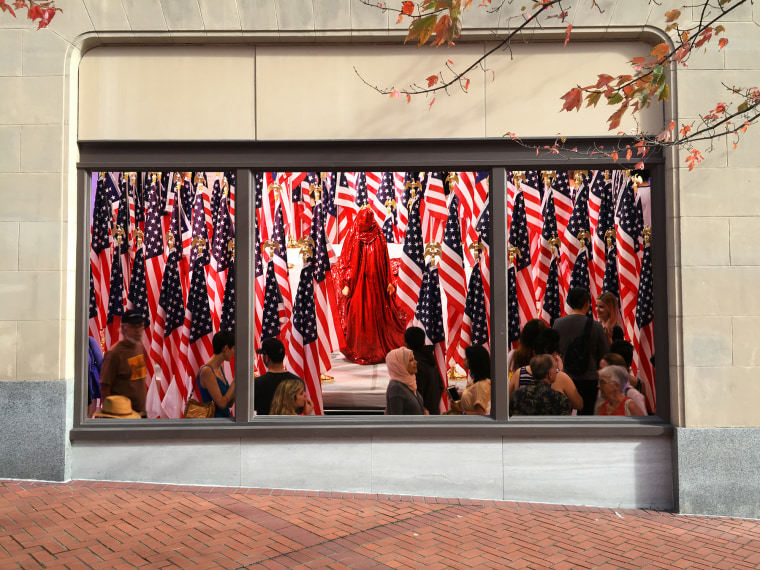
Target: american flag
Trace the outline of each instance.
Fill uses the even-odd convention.
[[[463,361],[465,347],[472,345],[483,345],[490,348],[485,299],[479,263],[477,262],[471,274],[465,306],[459,351],[461,360]]]
[[[444,412],[449,407],[445,391],[447,384],[445,353],[445,334],[442,313],[442,305],[438,269],[435,265],[430,265],[425,272],[415,312],[415,319],[421,328],[425,330],[427,341],[434,346],[434,351],[436,363],[444,383],[444,390],[440,404],[440,411]]]
[[[220,198],[219,209],[217,213],[211,248],[212,255],[210,277],[211,275],[210,291],[214,293],[212,300],[213,305],[212,312],[215,329],[221,330],[221,322],[222,308],[226,294],[225,290],[227,279],[227,274],[232,263],[233,258],[230,245],[235,236],[228,207],[228,194],[224,193]]]
[[[90,265],[89,270],[89,282],[90,286],[89,293],[89,304],[88,319],[93,319],[97,317],[98,311],[97,302],[95,292],[93,276],[92,265]],[[99,339],[96,335],[94,338]],[[90,336],[94,336],[91,333]]]
[[[136,253],[131,273],[127,299],[127,308],[139,311],[143,315],[150,317],[147,291],[144,252],[143,245],[135,248]],[[151,336],[151,329],[147,327],[142,336],[142,342],[144,349],[144,355],[146,360],[147,374],[146,381],[150,382],[152,380],[153,372],[152,362],[150,358]]]
[[[564,297],[567,293],[572,286],[574,276],[576,283],[584,283],[583,287],[591,292],[588,265],[588,250],[591,241],[588,211],[588,188],[584,185],[577,191],[574,207],[563,237],[561,247],[561,270],[560,281]],[[576,259],[581,253],[582,249],[586,250],[585,261],[585,268],[575,271]],[[581,249],[581,233],[585,236],[583,240],[585,247]],[[592,303],[593,311],[596,304]]]
[[[263,258],[258,228],[258,225],[255,230],[254,245],[254,331],[262,331],[263,327],[263,317],[265,309],[265,278],[263,264]],[[261,355],[256,354],[254,367],[257,374],[263,374],[265,369]],[[262,336],[258,334],[254,334],[254,350],[260,349]],[[270,263],[273,267],[273,262],[271,259]],[[272,269],[275,281],[274,269]]]
[[[530,249],[531,266],[534,268],[534,289],[539,289],[540,273],[536,272],[535,269],[538,265],[541,252],[541,239],[543,228],[543,203],[545,194],[539,172],[537,171],[527,171],[525,181],[520,186],[524,200],[526,220],[528,230]]]
[[[621,309],[627,339],[633,339],[633,334],[640,263],[638,255],[639,251],[639,241],[642,235],[643,223],[640,205],[637,201],[632,184],[629,180],[621,196],[617,214],[617,246]]]
[[[534,282],[536,289],[536,295],[539,300],[543,298],[546,290],[549,276],[550,266],[552,261],[557,262],[556,256],[552,252],[552,245],[551,241],[558,239],[555,210],[553,196],[553,192],[551,188],[547,188],[544,198],[542,215],[543,223],[538,246],[538,253],[534,267]],[[556,241],[554,244],[557,252],[559,252]]]
[[[483,247],[483,251],[480,258],[480,267],[485,297],[487,320],[490,328],[490,233],[491,229],[490,224],[490,211],[488,207],[487,202],[476,225],[476,230],[479,236],[479,242]]]
[[[530,250],[523,193],[516,195],[512,225],[509,235],[509,245],[517,249],[519,253],[515,259],[515,277],[521,329],[529,319],[530,320],[536,317],[536,305],[531,268]]]
[[[227,331],[234,332],[236,319],[235,314],[235,282],[234,259],[228,267],[221,317],[220,327],[220,331]]]
[[[290,334],[293,305],[290,285],[290,281],[285,236],[285,231],[281,207],[278,207],[275,218],[274,230],[272,236],[272,240],[278,243],[280,249],[275,249],[273,257],[276,277],[280,288],[283,300],[284,312],[280,314],[281,322],[285,323],[283,329],[283,338],[288,339]],[[291,347],[290,343],[284,342],[289,362],[291,357]]]
[[[441,243],[449,215],[444,187],[443,172],[429,172],[426,180],[427,182],[425,192],[425,215],[422,220],[423,230],[423,234],[426,242],[432,242]]]
[[[603,171],[597,170],[593,174],[590,186],[589,201],[589,213],[592,236],[593,250],[590,267],[592,278],[592,286],[597,295],[603,291],[603,281],[606,263],[606,235],[607,231],[614,228],[614,203],[612,193],[611,184],[605,180]]]
[[[399,267],[397,297],[403,310],[410,316],[415,313],[422,283],[425,264],[421,224],[419,214],[420,200],[418,196],[413,202],[409,211],[409,217],[406,235]]]
[[[211,220],[211,226],[215,232],[216,230],[216,225],[222,198],[222,186],[218,177],[213,183],[209,206],[210,206]],[[211,239],[213,240],[214,236],[212,235]]]
[[[293,308],[291,354],[290,364],[293,372],[304,380],[308,394],[314,406],[314,412],[318,415],[323,414],[323,407],[319,368],[318,339],[318,328],[314,300],[313,263],[307,262],[302,269]]]
[[[375,220],[379,227],[383,227],[386,216],[386,208],[384,204],[384,200],[382,194],[383,176],[383,172],[365,172],[366,187],[368,201],[367,202],[374,214]]]
[[[322,205],[318,202],[315,206],[313,221],[309,237],[314,241],[313,256],[314,295],[313,300],[315,305],[317,325],[317,342],[319,357],[319,373],[325,372],[331,368],[331,354],[333,350],[338,348],[338,340],[335,331],[333,313],[329,302],[327,275],[330,270],[330,264],[323,222]],[[333,331],[331,335],[331,324]]]
[[[124,311],[124,279],[121,259],[118,246],[114,248],[114,254],[112,263],[108,307],[106,335],[106,349],[108,349],[119,340],[119,335],[121,316]]]
[[[402,241],[404,235],[406,234],[409,214],[408,209],[408,205],[411,195],[411,191],[407,184],[413,183],[414,179],[412,173],[402,172],[394,172],[394,185],[397,205],[398,221],[398,228],[402,239],[398,242]]]
[[[355,202],[357,210],[362,207],[369,205],[369,198],[367,186],[367,172],[358,172],[356,177],[355,190]]]
[[[165,266],[164,244],[162,232],[162,223],[159,202],[159,189],[157,183],[151,182],[148,193],[148,204],[144,229],[144,239],[143,243],[145,262],[147,297],[148,305],[152,316],[150,329],[146,330],[146,336],[149,340],[149,347],[144,353],[149,356],[148,361],[154,363],[160,362],[163,339],[163,319],[158,323],[158,305],[161,289],[161,281]],[[153,372],[152,367],[148,366],[149,375]],[[154,352],[154,343],[157,347]]]
[[[273,231],[275,215],[280,197],[287,190],[278,185],[276,173],[270,172],[266,172],[262,174],[261,183],[261,207],[257,209],[257,224],[262,242],[269,240]],[[256,182],[258,186],[258,178]],[[259,191],[257,185],[257,193]]]
[[[353,225],[354,219],[358,210],[352,191],[349,187],[347,177],[345,172],[340,172],[337,177],[337,183],[335,191],[335,204],[338,209],[338,242],[343,243],[350,229]]]
[[[520,320],[520,309],[518,301],[518,294],[516,274],[516,269],[514,265],[510,264],[508,271],[508,342],[512,344],[513,348],[516,348],[516,344],[519,340],[521,331]]]
[[[184,326],[182,342],[182,349],[187,352],[187,365],[186,370],[187,392],[192,393],[194,389],[194,381],[199,369],[213,354],[211,339],[213,331],[206,279],[206,267],[199,259],[192,271],[191,282],[187,305],[185,312]]]
[[[634,360],[632,370],[646,384],[646,401],[648,409],[652,414],[656,412],[655,370],[650,359],[654,356],[653,307],[653,291],[652,264],[650,246],[644,246],[639,284],[634,335]]]
[[[447,301],[447,327],[449,343],[446,353],[446,363],[451,365],[456,363],[461,365],[463,361],[459,355],[459,340],[462,327],[467,296],[467,281],[464,266],[461,231],[458,217],[459,203],[457,196],[453,194],[449,208],[449,213],[441,246],[441,257],[439,267],[439,275]],[[484,318],[485,316],[485,301],[484,303]]]
[[[110,244],[109,230],[112,223],[112,214],[108,186],[105,177],[99,177],[97,183],[93,214],[91,235],[90,265],[93,281],[92,290],[95,296],[97,312],[96,316],[90,320],[89,334],[100,341],[100,332],[105,326],[105,318],[107,314],[107,300],[109,296],[111,267]]]
[[[122,268],[122,275],[123,279],[127,279],[131,272],[130,245],[130,241],[132,238],[132,225],[130,222],[130,205],[127,178],[123,177],[121,181],[121,191],[119,200],[116,227],[113,232],[123,231],[120,247],[118,244],[118,240],[114,232],[114,241],[115,251],[119,251]],[[124,280],[122,283],[125,290],[128,286],[128,282]]]
[[[162,371],[162,384],[164,391],[162,402],[163,416],[170,418],[181,418],[188,395],[188,388],[184,380],[187,366],[187,357],[186,352],[182,350],[182,336],[185,312],[179,268],[180,256],[178,250],[172,250],[168,255],[162,282],[156,321],[163,322],[163,341],[160,348],[161,357],[155,360],[160,363]],[[154,338],[154,342],[159,333],[156,328]],[[152,352],[156,351],[156,342],[152,346]]]
[[[382,172],[381,175],[381,181],[377,197],[378,202],[382,205],[382,216],[378,223],[382,229],[387,242],[390,243],[400,243],[401,239],[397,226],[396,219],[397,203],[395,207],[392,204],[388,206],[384,205],[391,200],[396,203],[395,197],[394,176],[394,172]]]
[[[550,327],[553,326],[555,320],[561,316],[562,310],[562,305],[560,299],[559,272],[557,255],[551,258],[544,295],[543,294],[541,317]]]
[[[554,192],[553,196],[555,203],[555,209],[557,220],[558,235],[563,236],[573,211],[574,202],[570,186],[568,170],[556,171],[556,178],[553,185]]]
[[[569,284],[569,288],[581,287],[587,290],[590,288],[589,277],[589,271],[587,257],[587,249],[583,248],[577,256],[575,264],[573,268]]]
[[[274,267],[274,262],[270,260],[267,267],[266,283],[264,296],[262,322],[260,339],[279,337],[281,331],[280,313],[284,311],[282,295],[278,285]]]
[[[614,294],[619,300],[620,296],[618,273],[618,267],[617,262],[618,260],[616,242],[613,240],[606,253],[606,261],[602,289],[603,292],[608,291]]]
[[[335,193],[337,182],[337,173],[323,173],[322,183],[323,193],[322,191],[323,208],[325,215],[325,225],[326,235],[330,242],[337,243],[338,239],[338,214],[335,199],[336,195]]]
[[[458,172],[459,183],[455,187],[455,192],[459,198],[463,216],[462,230],[465,242],[474,243],[478,241],[476,225],[481,216],[488,199],[488,172]],[[474,258],[470,258],[470,263],[474,262]]]
[[[515,197],[517,193],[517,188],[515,180],[515,171],[507,171],[507,233],[511,226],[512,215]]]

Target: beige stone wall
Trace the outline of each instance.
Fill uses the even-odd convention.
[[[91,101],[80,113],[77,75],[81,53],[111,44],[147,45],[228,43],[254,45],[270,60],[299,66],[308,58],[282,58],[286,44],[305,44],[304,53],[327,44],[400,43],[401,26],[390,16],[353,0],[173,0],[68,0],[48,30],[37,32],[25,21],[0,14],[0,150],[0,230],[4,239],[0,251],[0,380],[49,380],[73,377],[74,259],[75,180],[77,121],[83,121],[80,136],[86,134],[84,118],[107,117],[110,111]],[[734,151],[732,141],[719,141],[695,173],[685,172],[682,152],[669,157],[668,195],[669,234],[656,242],[669,248],[671,382],[675,422],[685,426],[760,426],[760,418],[754,411],[760,388],[755,378],[760,357],[756,340],[760,325],[760,301],[753,295],[760,273],[753,231],[760,215],[756,186],[760,176],[759,132],[750,130]],[[759,39],[760,7],[748,4],[731,16],[726,26],[730,43],[722,53],[713,47],[677,73],[675,107],[663,110],[667,119],[677,110],[679,122],[689,121],[727,97],[719,82],[741,86],[760,85],[756,48]],[[642,33],[661,23],[664,12],[683,5],[683,0],[666,0],[657,5],[644,0],[598,0],[601,11],[575,7],[573,44],[580,39],[640,41]],[[474,97],[435,101],[440,113],[463,105],[475,120],[449,127],[440,136],[484,136],[498,136],[512,124],[531,126],[497,106],[504,90],[511,96],[518,82],[501,89],[484,78],[473,78]],[[465,22],[472,40],[489,41],[489,29],[509,24],[481,11],[470,11]],[[459,55],[457,50],[419,51],[395,47],[387,53],[411,64]],[[334,136],[356,133],[357,104],[366,112],[371,95],[347,106]],[[374,112],[373,134],[389,132],[378,119],[390,110],[405,116],[397,101],[381,101]],[[542,34],[527,40],[561,39],[566,22],[546,21]],[[267,126],[258,108],[258,138],[285,138],[288,132]],[[599,118],[581,114],[562,119],[577,122],[570,128],[595,130]],[[419,129],[434,130],[432,112],[423,111]],[[167,77],[137,77],[135,82],[171,82],[170,70]],[[547,111],[560,107],[554,95],[544,95]],[[253,128],[247,115],[235,137]],[[616,57],[605,45],[597,57]],[[494,64],[499,78],[511,72]],[[268,109],[283,113],[275,100]]]

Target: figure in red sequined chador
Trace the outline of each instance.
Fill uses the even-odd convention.
[[[393,349],[404,346],[404,331],[406,327],[406,317],[397,305],[393,273],[386,240],[370,208],[361,208],[343,246],[338,264],[342,322],[345,335],[345,346],[341,346],[341,351],[348,360],[361,364],[374,364],[384,362],[386,354]]]

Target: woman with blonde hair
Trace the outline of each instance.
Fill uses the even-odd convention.
[[[616,326],[623,330],[623,323],[621,314],[619,308],[619,304],[618,297],[612,292],[606,291],[597,296],[596,305],[598,321],[602,324],[607,338],[608,346],[613,340],[613,331]]]
[[[307,396],[304,382],[300,379],[288,379],[281,382],[276,389],[272,402],[269,415],[312,415],[314,408],[312,402]]]

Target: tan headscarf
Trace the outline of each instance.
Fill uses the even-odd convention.
[[[417,392],[416,376],[408,372],[408,367],[410,359],[413,353],[409,348],[404,347],[400,347],[389,352],[386,356],[386,363],[388,372],[390,379],[398,381],[406,385],[412,392]]]

